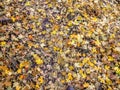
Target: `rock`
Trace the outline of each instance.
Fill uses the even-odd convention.
[[[67,86],[69,87],[65,90],[75,90],[72,86]]]

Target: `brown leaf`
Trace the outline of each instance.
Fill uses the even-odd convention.
[[[6,86],[11,86],[11,82],[9,81],[5,81],[4,84]]]

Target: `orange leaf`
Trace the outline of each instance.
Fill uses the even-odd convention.
[[[34,36],[30,35],[27,37],[31,40],[34,38],[32,37]]]

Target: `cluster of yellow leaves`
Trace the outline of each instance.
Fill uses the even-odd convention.
[[[0,66],[0,70],[1,70],[5,73],[3,74],[8,74],[6,75],[11,74],[11,71],[5,66]]]
[[[39,65],[43,64],[43,60],[36,54],[33,54],[33,56],[35,60],[35,62]]]

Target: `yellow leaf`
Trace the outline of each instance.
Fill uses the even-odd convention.
[[[18,68],[17,73],[21,73],[21,69],[19,69]]]
[[[108,61],[114,61],[114,58],[112,56],[108,56]]]
[[[98,79],[101,83],[105,83],[105,80],[99,76]]]
[[[11,75],[11,71],[9,70],[5,70],[5,74],[9,75],[10,73]]]
[[[94,18],[91,19],[96,22],[98,20],[95,16]]]
[[[43,64],[43,60],[41,60],[40,58],[35,60],[37,64],[40,64],[38,65]]]
[[[16,18],[12,16],[11,18],[14,23],[16,20]]]
[[[87,75],[84,73],[82,74],[82,78],[86,78]]]
[[[110,66],[106,65],[105,64],[105,69],[108,70],[109,70]]]
[[[42,9],[37,9],[38,12],[42,12]]]
[[[61,83],[65,83],[65,80],[61,80]]]
[[[77,20],[82,20],[82,18],[83,17],[79,16],[78,15]]]
[[[37,84],[34,86],[37,88],[41,87]]]
[[[86,88],[89,87],[89,83],[85,83],[82,85]]]
[[[111,34],[110,36],[111,40],[113,38],[115,38],[115,34]]]
[[[5,40],[4,42],[3,40],[0,44],[1,46],[5,46],[6,44]]]
[[[72,76],[72,74],[70,73],[68,73],[68,76]]]
[[[68,10],[68,12],[74,12],[74,10],[73,9],[69,7]]]
[[[112,82],[107,76],[106,79],[106,83],[109,84],[107,85],[112,84]]]
[[[18,85],[16,86],[16,90],[20,90],[21,87]]]
[[[82,15],[86,18],[88,18],[88,14],[86,13],[85,13]]]
[[[51,3],[49,4],[48,5],[49,8],[53,6],[52,5]]]
[[[28,41],[27,43],[29,48],[30,48],[34,45],[33,42]]]
[[[33,56],[35,60],[36,63],[40,65],[41,64],[43,64],[43,60],[36,54],[33,54]]]
[[[72,21],[69,21],[68,24],[68,26],[72,26]]]
[[[97,53],[96,47],[93,47],[92,49],[92,53]]]
[[[86,72],[88,74],[92,73],[91,72],[90,69],[87,69]]]
[[[58,30],[59,29],[59,25],[54,25],[53,28],[53,30]]]
[[[25,6],[30,6],[30,1],[27,1],[25,4]]]
[[[40,79],[38,79],[41,85],[44,81],[42,76],[40,77],[38,78]]]
[[[21,68],[25,67],[29,65],[29,62],[25,61],[24,61],[20,63],[20,68]]]
[[[79,23],[76,19],[73,23],[75,25],[79,25]]]
[[[68,80],[73,80],[73,77],[71,73],[68,73]]]
[[[95,44],[99,46],[100,45],[101,45],[100,41],[97,39],[95,42]]]
[[[37,22],[38,27],[41,23]]]
[[[61,48],[55,47],[54,46],[54,51],[59,51],[60,49]]]
[[[59,20],[62,18],[59,16],[58,15],[56,19]]]
[[[93,63],[89,61],[88,64],[92,67],[95,65]]]
[[[80,65],[81,68],[83,65],[83,63],[78,64]]]
[[[68,3],[71,3],[73,1],[71,0],[67,0]]]
[[[97,63],[96,60],[93,60],[93,63],[96,64]]]
[[[84,58],[82,62],[84,64],[88,62],[89,60],[89,58]]]
[[[109,85],[107,90],[113,90]]]
[[[119,75],[120,75],[120,68],[116,66],[117,67],[114,67],[115,72]]]
[[[57,33],[56,30],[54,30],[50,33],[53,35],[55,35]]]
[[[69,66],[70,71],[71,70],[74,70],[74,67],[73,66]]]
[[[79,73],[82,74],[83,74],[83,70],[79,70]]]

